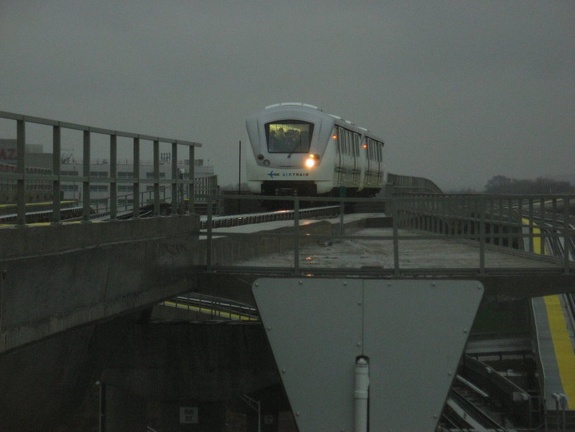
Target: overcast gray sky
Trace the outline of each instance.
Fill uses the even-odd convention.
[[[445,189],[483,186],[494,174],[517,178],[575,174],[575,1],[394,1],[156,0],[94,1],[72,0],[0,0],[0,110],[107,128],[202,142],[203,146],[196,155],[213,163],[221,185],[237,182],[238,143],[241,139],[247,152],[246,117],[272,103],[291,101],[310,103],[378,133],[386,142],[387,167],[390,172],[428,177]]]

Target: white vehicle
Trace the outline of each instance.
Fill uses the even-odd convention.
[[[384,186],[383,140],[372,135],[369,131],[339,117],[324,113],[315,106],[299,103],[281,103],[267,107],[245,121],[253,153],[247,152],[246,168],[248,188],[254,193],[265,195],[334,196],[355,196],[372,197]]]

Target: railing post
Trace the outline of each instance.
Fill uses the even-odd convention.
[[[552,228],[550,231],[550,235],[551,243],[553,243],[558,244],[560,236],[559,235],[558,224],[557,215],[558,217],[557,206],[557,197],[554,196],[552,199]]]
[[[160,154],[159,151],[159,140],[153,140],[153,168],[154,172],[153,174],[154,178],[153,189],[153,202],[154,208],[153,213],[155,217],[160,216],[160,199],[159,195],[160,191],[160,187],[159,180],[160,182],[159,163]]]
[[[491,197],[485,196],[485,205],[486,211],[485,209],[486,231],[486,241],[488,241],[492,244],[496,244],[495,233],[496,230],[494,222],[494,213],[495,207],[494,200],[492,196]]]
[[[518,224],[519,230],[517,239],[518,245],[518,249],[523,250],[524,252],[525,249],[523,233],[523,199],[524,198],[520,197],[517,200],[517,215],[516,219]]]
[[[480,200],[480,221],[479,225],[480,235],[480,273],[485,275],[485,253],[486,231],[486,208],[485,197],[481,195]]]
[[[540,200],[540,249],[539,253],[542,255],[545,255],[545,237],[544,228],[545,208],[545,204],[544,197],[541,197]]]
[[[110,138],[110,170],[109,174],[110,178],[110,219],[114,221],[117,217],[118,200],[117,189],[117,135],[111,133]]]
[[[563,226],[564,234],[563,232],[564,254],[564,273],[567,274],[569,273],[570,251],[570,239],[569,232],[570,228],[569,219],[569,206],[570,202],[568,197],[564,195],[563,200]]]
[[[178,192],[179,176],[177,164],[177,142],[173,141],[172,144],[172,204],[172,216],[178,212]]]
[[[394,276],[400,276],[399,261],[399,251],[398,228],[398,211],[397,198],[391,201],[392,213],[393,238],[394,265]]]
[[[513,248],[513,229],[512,224],[514,220],[513,213],[513,200],[510,196],[508,199],[508,213],[507,217],[508,231],[508,246],[509,248]]]
[[[528,219],[529,217],[529,226],[528,230],[529,234],[529,251],[531,253],[535,253],[534,242],[534,199],[535,198],[531,197],[529,199],[529,208],[528,210],[529,214]]]
[[[140,206],[140,146],[140,141],[139,137],[134,137],[133,140],[133,205],[133,218],[139,218]]]
[[[212,263],[211,265],[212,257],[212,224],[213,220],[212,207],[212,194],[207,195],[207,219],[206,224],[207,222],[206,230],[207,228],[206,259],[206,270],[211,272]]]
[[[26,189],[25,184],[26,180],[25,155],[25,121],[23,120],[17,120],[17,171],[18,175],[16,192],[17,196],[17,224],[23,227],[26,223]]]
[[[299,206],[300,208],[299,198],[296,196],[294,200],[294,274],[299,274],[299,237],[300,233],[299,226]]]
[[[55,177],[52,183],[52,192],[53,196],[52,199],[53,203],[52,220],[52,224],[59,224],[61,219],[61,172],[60,168],[61,148],[61,131],[60,126],[53,126],[53,147],[52,168],[52,172]]]
[[[195,213],[195,197],[196,193],[195,188],[195,150],[194,146],[189,146],[189,169],[188,188],[188,192],[189,212],[193,214]]]
[[[90,161],[91,154],[90,139],[91,138],[89,129],[85,129],[83,132],[83,198],[83,209],[82,218],[83,222],[88,222],[90,219]]]
[[[340,211],[339,215],[340,219],[340,227],[339,232],[340,230],[340,236],[343,236],[345,231],[344,228],[344,221],[345,203],[342,201],[340,201]]]

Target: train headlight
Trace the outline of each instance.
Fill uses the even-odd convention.
[[[308,168],[312,168],[316,166],[319,162],[319,155],[315,154],[309,154],[305,161],[305,166]]]

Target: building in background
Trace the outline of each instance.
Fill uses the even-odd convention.
[[[31,175],[36,174],[52,174],[52,153],[43,153],[43,146],[40,144],[26,144],[26,173]],[[17,159],[18,157],[16,139],[0,139],[0,172],[15,173],[17,168]],[[26,183],[25,193],[27,202],[35,202],[48,201],[52,200],[52,183],[48,180],[31,180]],[[16,202],[16,179],[0,179],[0,204],[11,204]]]
[[[95,211],[104,211],[109,208],[110,190],[110,164],[105,160],[90,164],[90,202]],[[61,172],[63,200],[82,201],[82,183],[78,181],[67,181],[66,178],[83,177],[83,162],[67,162],[61,164]],[[116,176],[118,183],[117,187],[118,205],[129,207],[133,204],[134,187],[132,182],[134,174],[134,165],[129,163],[118,163]],[[217,177],[214,173],[213,166],[205,166],[202,159],[195,159],[194,164],[195,190],[197,194],[215,193],[217,189]],[[140,203],[152,202],[154,189],[153,181],[154,175],[153,162],[143,162],[139,164],[140,179],[147,180],[147,183],[140,184]],[[172,178],[172,163],[168,161],[159,163],[159,178],[163,180]],[[184,180],[189,178],[189,159],[178,162],[178,170]],[[160,185],[160,198],[167,201],[171,201],[171,185]]]
[[[111,187],[110,165],[106,159],[98,159],[90,164],[90,205],[96,212],[109,210],[110,206]],[[81,178],[85,175],[82,161],[75,160],[69,156],[60,162],[61,180],[61,200],[81,202],[83,187]],[[134,165],[128,160],[121,164],[118,160],[116,173],[118,205],[128,207],[133,203],[134,183],[133,179]],[[53,153],[44,153],[42,144],[26,144],[26,174],[52,174]],[[194,188],[196,194],[206,194],[218,192],[217,179],[213,166],[205,165],[203,159],[195,159],[194,164]],[[144,204],[153,200],[154,180],[153,161],[139,163],[140,181],[140,203]],[[16,172],[17,160],[17,148],[15,139],[0,139],[0,172]],[[52,201],[52,180],[31,180],[26,182],[27,202]],[[16,202],[16,180],[0,178],[0,204],[10,204]],[[160,158],[159,173],[160,180],[168,180],[172,178],[172,163],[170,153],[163,153]],[[184,180],[189,178],[190,160],[180,160],[177,165],[179,175]],[[171,201],[171,185],[160,185],[160,199]]]

